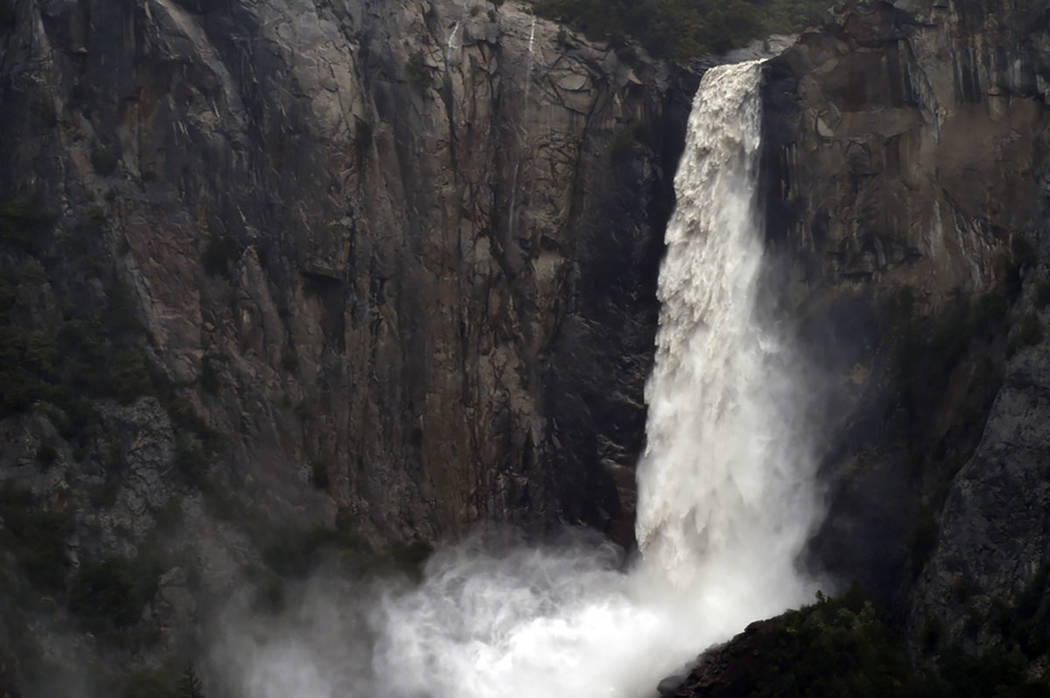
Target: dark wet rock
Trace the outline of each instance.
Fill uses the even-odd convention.
[[[822,441],[822,476],[827,485],[828,516],[810,546],[810,562],[844,583],[855,580],[908,623],[915,641],[932,618],[950,629],[944,640],[962,638],[963,615],[950,590],[964,578],[988,598],[1013,596],[1048,558],[1040,456],[1050,443],[1040,426],[1043,352],[1038,328],[1046,324],[1035,303],[1036,289],[1047,274],[1045,256],[1047,117],[1046,3],[994,11],[965,0],[960,2],[842,5],[827,27],[803,33],[796,45],[766,64],[764,183],[768,236],[777,264],[766,285],[775,304],[798,318],[803,351],[828,399],[807,408],[828,435]]]

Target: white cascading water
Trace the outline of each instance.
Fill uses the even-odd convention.
[[[690,118],[688,144],[676,177],[677,208],[666,232],[667,253],[661,269],[658,292],[661,308],[654,370],[646,389],[648,410],[646,450],[637,470],[639,494],[636,533],[646,564],[662,567],[675,585],[711,595],[712,601],[734,608],[756,607],[761,614],[801,600],[794,561],[811,527],[816,508],[812,484],[812,458],[806,445],[792,361],[775,327],[762,326],[756,305],[756,290],[764,253],[756,198],[761,109],[759,90],[760,63],[751,61],[707,72]]]
[[[810,460],[801,429],[795,427],[791,363],[775,332],[757,320],[756,286],[763,258],[755,192],[760,138],[759,62],[716,67],[705,74],[688,123],[686,146],[676,178],[677,208],[666,233],[667,253],[658,282],[661,311],[655,366],[645,394],[648,402],[647,447],[640,464],[637,533],[642,556],[625,572],[613,547],[588,541],[541,549],[520,545],[485,546],[476,539],[440,552],[430,560],[421,586],[368,601],[369,672],[350,675],[338,663],[321,659],[347,637],[320,637],[315,622],[300,623],[314,630],[280,635],[256,663],[240,648],[230,652],[242,666],[251,698],[329,698],[372,695],[406,698],[566,698],[582,695],[641,698],[653,695],[657,682],[696,656],[702,648],[742,630],[747,623],[811,599],[815,587],[793,564],[816,513]],[[344,634],[361,636],[361,629],[344,628]]]

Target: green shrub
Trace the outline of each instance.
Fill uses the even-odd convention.
[[[366,161],[371,150],[374,137],[374,128],[371,122],[355,117],[355,127],[353,139],[355,153],[360,164]]]
[[[556,45],[559,47],[564,49],[568,45],[569,39],[568,31],[566,30],[565,26],[560,24],[556,36]]]
[[[957,603],[964,603],[971,595],[973,590],[972,583],[968,577],[961,575],[956,575],[952,580],[950,587],[951,599]]]
[[[289,344],[282,348],[280,365],[285,372],[294,374],[298,371],[299,361],[295,347]]]
[[[1037,284],[1035,298],[1037,308],[1044,309],[1050,304],[1050,281],[1042,281]]]
[[[323,528],[314,528],[309,530],[289,529],[274,529],[267,536],[268,540],[262,549],[262,557],[267,566],[280,576],[296,578],[305,576],[318,563],[320,550],[335,541],[337,537],[334,532]]]
[[[648,122],[637,118],[630,123],[629,128],[633,138],[636,142],[648,149],[653,149],[655,142],[655,136]]]
[[[52,231],[57,215],[44,205],[38,197],[28,199],[12,199],[0,202],[0,243],[10,244],[30,253],[36,253],[43,249],[46,237]]]
[[[13,0],[0,0],[0,33],[6,33],[15,27],[17,20],[17,16],[13,2]]]
[[[124,679],[118,693],[119,698],[179,698],[176,692],[177,680],[175,673],[164,667],[156,670],[143,670],[135,672]]]
[[[1016,336],[1016,340],[1022,345],[1034,345],[1040,343],[1043,337],[1043,330],[1037,314],[1029,312],[1023,317],[1018,329]]]
[[[228,279],[231,273],[230,269],[231,265],[239,256],[240,252],[235,242],[230,238],[223,236],[215,236],[209,240],[202,254],[201,261],[206,273],[210,276],[221,276]]]
[[[115,476],[111,474],[106,477],[103,482],[93,486],[89,490],[89,497],[92,504],[96,509],[109,509],[115,504],[120,491],[120,480]]]
[[[933,651],[940,643],[943,633],[943,625],[937,618],[928,618],[923,626],[921,634],[921,641],[923,649],[927,652]]]
[[[44,129],[50,129],[57,125],[58,118],[54,103],[50,95],[46,92],[38,92],[33,95],[30,105],[30,111],[36,124]],[[0,15],[2,15],[2,8],[0,8]],[[2,22],[2,17],[0,17],[0,22]]]
[[[144,606],[156,595],[163,566],[157,558],[141,554],[132,560],[121,557],[110,557],[98,562],[84,563],[71,583],[69,598],[69,607],[86,629],[95,632],[106,632],[126,628],[139,622]]]
[[[329,493],[331,486],[328,464],[322,460],[314,460],[311,465],[311,483],[315,488]]]
[[[203,448],[192,440],[187,434],[181,432],[176,434],[175,443],[175,465],[186,483],[199,489],[203,488],[209,469],[209,460]]]
[[[874,607],[854,589],[838,600],[818,596],[818,603],[785,614],[769,623],[762,633],[752,633],[751,661],[746,658],[736,695],[769,697],[780,696],[805,696],[813,698],[880,697],[906,695],[915,679],[897,639],[879,616]]]
[[[1009,311],[1006,295],[1001,289],[996,289],[981,296],[976,302],[973,313],[973,327],[975,331],[986,338],[994,337],[1002,330]]]
[[[57,450],[52,444],[42,443],[38,448],[35,457],[36,461],[41,467],[45,469],[51,466],[57,461],[59,454]]]
[[[980,655],[971,655],[955,645],[941,650],[937,662],[939,680],[933,682],[924,694],[956,698],[986,698],[990,696],[997,698],[1037,698],[1050,696],[1048,686],[1028,683],[1023,657],[1015,652],[1007,652],[1000,649],[989,650]]]
[[[122,403],[129,403],[138,397],[152,393],[152,379],[145,356],[140,350],[130,347],[118,349],[112,358],[112,363],[109,370],[109,385],[113,395],[117,397]]]
[[[534,6],[537,14],[568,23],[596,40],[611,40],[620,44],[625,37],[635,37],[653,56],[683,60],[712,52],[720,52],[772,33],[792,33],[821,20],[821,13],[831,4],[820,0],[729,0],[721,3],[710,0],[638,0],[634,2],[609,2],[605,0],[539,0]]]
[[[967,608],[965,614],[964,619],[963,630],[968,636],[973,637],[979,632],[983,625],[981,614],[975,608]]]
[[[431,546],[424,542],[414,542],[390,546],[384,549],[375,549],[356,532],[352,519],[341,510],[335,529],[319,527],[303,529],[268,527],[262,539],[263,562],[275,573],[286,578],[300,578],[314,570],[322,560],[331,560],[350,576],[394,574],[405,575],[417,579],[421,579],[423,563],[432,552]]]
[[[67,539],[73,533],[73,518],[71,513],[48,509],[29,492],[18,489],[9,481],[0,486],[0,509],[4,524],[0,531],[0,539],[7,550],[11,552],[31,583],[42,591],[57,591],[64,586],[69,564],[66,548]]]
[[[432,80],[429,67],[427,66],[424,54],[422,50],[416,50],[410,57],[406,67],[406,73],[409,83],[415,87],[420,94],[425,94],[431,85]]]
[[[11,325],[0,325],[0,385],[4,386],[0,397],[0,416],[15,413],[27,408],[37,400],[48,397],[48,382],[54,378],[56,370],[57,349],[55,343],[50,336],[41,332]]]
[[[188,665],[176,684],[176,694],[177,698],[204,698],[203,688],[203,684],[196,674],[192,665]]]
[[[109,176],[115,173],[119,160],[118,156],[110,149],[104,146],[96,146],[91,153],[91,159],[92,165],[96,173],[103,176]]]
[[[1010,245],[1012,260],[1019,268],[1027,268],[1033,266],[1038,258],[1038,254],[1036,250],[1029,240],[1020,234],[1013,234]]]
[[[919,508],[914,518],[909,536],[910,556],[913,574],[918,575],[936,546],[939,531],[937,520],[932,511],[924,506]]]
[[[652,132],[647,123],[641,120],[633,120],[623,129],[614,136],[611,148],[611,154],[614,162],[622,162],[629,158],[633,152],[636,144],[647,150],[652,150],[654,139]]]
[[[215,357],[206,355],[202,359],[200,378],[201,386],[204,391],[209,394],[214,395],[218,394],[220,386],[219,374],[215,364],[218,359]]]
[[[268,570],[262,569],[251,570],[251,578],[256,580],[256,586],[253,592],[253,605],[256,611],[269,614],[279,614],[287,608],[287,591],[285,582],[280,576]]]
[[[174,396],[170,391],[172,387],[166,386],[168,392],[162,395],[161,400],[174,424],[179,430],[198,439],[205,450],[209,452],[215,452],[221,446],[223,438],[221,434],[206,423],[196,412],[192,404],[183,398]]]
[[[115,279],[106,286],[107,305],[101,319],[109,336],[125,334],[139,334],[144,332],[145,328],[139,318],[133,293],[122,281]]]
[[[136,603],[134,584],[126,561],[122,558],[110,558],[98,563],[83,565],[74,580],[70,592],[70,610],[79,616],[88,628],[95,631],[116,627],[125,627],[136,622],[142,608]]]
[[[293,407],[293,412],[298,419],[305,421],[312,419],[314,416],[315,411],[310,402],[304,398],[296,403]]]
[[[38,260],[34,259],[30,259],[23,265],[19,271],[19,283],[31,286],[41,286],[47,282],[47,278],[45,270]]]
[[[1008,357],[1013,355],[1020,349],[1026,346],[1032,346],[1040,343],[1043,338],[1043,330],[1037,314],[1034,312],[1029,312],[1024,315],[1007,343],[1006,352]]]
[[[183,520],[182,499],[177,496],[172,496],[162,505],[155,510],[154,515],[159,530],[165,532],[169,532],[176,528]]]
[[[433,553],[433,546],[423,540],[406,543],[396,544],[387,549],[385,555],[392,563],[394,567],[417,581],[421,581],[425,563]]]
[[[995,605],[989,616],[992,624],[1000,630],[1008,648],[1015,645],[1027,658],[1036,659],[1050,650],[1050,563],[1044,563],[1025,587],[1013,601],[1012,605],[1001,602]]]
[[[4,319],[4,324],[7,324],[7,313],[15,306],[18,299],[18,288],[21,283],[21,276],[14,268],[6,267],[0,270],[0,318]]]
[[[978,656],[968,654],[952,644],[938,649],[934,655],[938,672],[919,673],[910,665],[903,650],[902,637],[884,621],[871,603],[855,588],[836,600],[818,595],[818,603],[757,624],[732,642],[742,645],[732,656],[732,695],[768,698],[794,696],[813,698],[1030,698],[1050,696],[1050,686],[1030,683],[1025,673],[1024,657],[1017,651],[992,650]],[[931,652],[942,643],[942,626],[936,619],[925,624],[920,640]]]

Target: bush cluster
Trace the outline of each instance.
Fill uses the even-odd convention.
[[[711,53],[719,53],[773,33],[791,33],[822,22],[824,13],[831,3],[826,0],[699,0],[537,0],[535,10],[539,15],[567,22],[594,39],[610,39],[616,42],[628,37],[638,40],[653,56],[683,60]]]
[[[161,570],[156,562],[140,556],[132,560],[119,557],[111,557],[100,561],[82,565],[72,582],[69,599],[69,608],[81,621],[86,628],[96,633],[118,630],[135,624],[141,616],[144,607],[155,595]]]
[[[423,52],[420,50],[413,53],[410,57],[406,67],[406,73],[409,81],[417,90],[420,94],[424,94],[431,85],[432,81],[430,70],[427,65]]]
[[[110,149],[104,146],[100,146],[93,149],[91,153],[91,160],[93,168],[99,175],[106,176],[113,175],[116,171],[119,160],[118,156]]]
[[[66,541],[73,529],[73,515],[68,511],[46,508],[28,492],[16,488],[7,480],[0,488],[0,511],[3,517],[3,526],[0,530],[0,549],[5,549],[11,553],[31,584],[40,591],[51,592],[63,589],[68,571],[68,559],[66,551]]]
[[[786,697],[829,698],[945,698],[953,697],[1044,698],[1050,695],[1050,687],[1031,682],[1026,675],[1024,657],[1016,651],[997,650],[974,656],[954,646],[943,648],[936,656],[936,671],[917,672],[906,659],[901,636],[855,587],[837,600],[819,594],[817,603],[786,614],[766,623],[767,629],[743,640],[751,651],[739,654],[747,664],[732,695],[760,698]],[[940,637],[940,629],[931,623],[927,634],[932,648]]]
[[[201,260],[205,270],[209,276],[218,276],[230,279],[231,265],[240,256],[241,251],[235,241],[225,236],[215,236],[210,239],[202,253]]]

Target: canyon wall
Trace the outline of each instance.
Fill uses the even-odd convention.
[[[766,188],[769,244],[778,263],[768,285],[782,311],[796,315],[815,383],[828,398],[811,407],[828,431],[822,471],[827,485],[828,518],[811,545],[811,561],[846,584],[857,581],[909,625],[917,649],[925,627],[975,648],[997,643],[983,628],[992,599],[1008,604],[1047,559],[1043,454],[1050,443],[1044,423],[1046,267],[1048,77],[1047,4],[994,7],[964,1],[878,4],[839,7],[826,28],[804,33],[795,46],[767,64]]]
[[[324,546],[417,554],[482,522],[508,522],[540,535],[566,524],[591,526],[629,547],[633,540],[635,463],[644,438],[644,383],[650,371],[657,314],[655,287],[675,168],[699,71],[649,60],[635,48],[591,42],[514,4],[417,1],[0,0],[0,348],[3,360],[0,571],[12,591],[0,600],[8,639],[0,644],[0,685],[26,682],[27,663],[7,658],[39,655],[59,664],[102,651],[104,633],[160,628],[134,657],[180,651],[183,629],[199,626],[208,599],[301,572]],[[1046,2],[1019,7],[918,1],[845,6],[765,66],[762,178],[770,269],[762,284],[767,305],[797,326],[814,398],[799,405],[800,416],[819,426],[827,518],[809,546],[808,563],[843,585],[855,579],[909,628],[916,658],[934,650],[930,630],[976,650],[1005,644],[991,617],[1046,578],[1046,348],[1049,47]],[[96,618],[101,579],[127,601]]]
[[[201,618],[197,600],[301,567],[303,551],[333,541],[376,550],[457,538],[478,522],[507,522],[542,535],[564,524],[596,527],[628,547],[633,542],[634,466],[644,433],[643,386],[651,367],[662,231],[672,206],[671,183],[698,74],[650,60],[631,49],[590,42],[514,3],[269,0],[262,2],[13,0],[0,6],[0,253],[7,391],[0,427],[6,445],[0,454],[9,550],[3,564],[22,591],[5,599],[12,638],[23,634],[25,599],[50,596],[62,612],[92,605],[96,572],[134,602],[122,627],[186,628]],[[27,574],[38,548],[45,550],[38,574]],[[61,656],[61,646],[45,643],[43,654]]]

